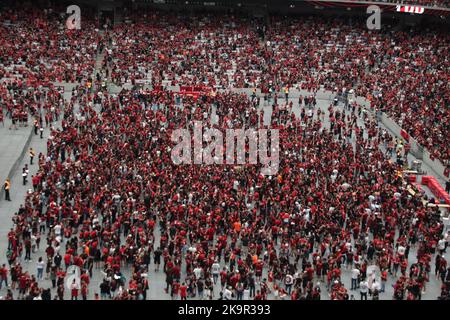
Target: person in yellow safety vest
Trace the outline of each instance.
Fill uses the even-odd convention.
[[[10,196],[10,189],[11,185],[9,177],[8,180],[7,178],[4,184],[5,196],[5,200],[7,201],[11,201]]]
[[[38,134],[39,124],[38,119],[35,119],[34,122],[34,130],[36,136]]]
[[[30,165],[33,165],[33,160],[35,156],[35,150],[34,152],[33,148],[30,147],[29,151],[30,159]]]
[[[289,88],[286,86],[284,90],[285,94],[285,98],[287,102],[288,99],[289,91]]]

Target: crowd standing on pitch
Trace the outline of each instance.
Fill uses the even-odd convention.
[[[445,255],[449,240],[438,208],[425,206],[419,189],[414,196],[408,191],[408,184],[400,175],[408,149],[385,132],[357,103],[342,108],[331,104],[325,112],[315,106],[315,96],[299,97],[300,115],[295,115],[288,90],[296,87],[316,92],[322,87],[338,92],[354,88],[356,94],[372,99],[371,107],[384,110],[440,160],[447,164],[448,100],[448,35],[441,33],[368,32],[360,27],[359,32],[338,20],[302,20],[273,18],[262,42],[247,19],[226,19],[226,27],[217,24],[214,16],[193,20],[163,14],[149,24],[139,20],[135,25],[99,33],[90,28],[63,32],[44,18],[56,13],[20,12],[2,13],[1,19],[14,22],[1,35],[1,74],[7,80],[0,85],[0,101],[7,117],[25,113],[32,117],[35,134],[45,127],[50,133],[46,153],[37,154],[38,171],[31,179],[32,189],[14,216],[6,247],[1,249],[9,262],[0,268],[0,286],[9,286],[5,299],[146,299],[155,273],[165,274],[165,294],[173,299],[321,299],[327,293],[332,300],[380,298],[384,296],[388,279],[395,281],[393,299],[419,300],[432,276],[442,284],[440,298],[447,299],[450,282],[450,272]],[[171,158],[171,132],[190,125],[194,119],[219,128],[271,128],[280,129],[280,166],[277,176],[262,176],[259,165],[175,165]],[[145,78],[151,72],[153,90],[122,90],[116,97],[100,85],[104,77],[120,85]],[[273,108],[270,125],[264,125],[258,97],[229,91],[233,88],[259,88]],[[168,80],[170,85],[203,85],[213,87],[213,93],[180,97],[164,87]],[[79,83],[68,102],[50,82],[58,80]],[[93,78],[96,54],[105,54],[103,74]],[[79,282],[75,279],[67,288],[68,268],[79,267]],[[102,274],[103,281],[93,293],[89,285],[94,274]],[[286,99],[277,101],[272,95],[286,88]],[[24,271],[23,264],[36,263],[36,273]],[[52,289],[39,285],[43,278],[52,280]],[[341,273],[351,271],[351,283],[344,282]],[[211,123],[213,109],[218,116],[218,123]],[[20,36],[28,40],[16,50]],[[131,270],[131,277],[126,279],[124,270]],[[34,254],[44,248],[45,256]],[[61,121],[61,129],[52,125]]]

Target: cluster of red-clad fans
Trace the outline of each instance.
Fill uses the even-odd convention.
[[[74,265],[81,269],[80,282],[70,286],[70,296],[87,298],[146,299],[154,272],[164,272],[167,286],[165,293],[173,298],[274,299],[320,299],[322,294],[329,294],[331,299],[378,298],[394,280],[394,299],[420,299],[430,278],[437,276],[442,286],[441,298],[448,298],[450,272],[444,255],[449,239],[437,208],[426,207],[418,193],[412,197],[399,173],[400,166],[386,155],[394,144],[391,137],[366,115],[362,124],[356,121],[362,110],[357,104],[345,109],[330,106],[326,113],[314,108],[314,99],[300,99],[300,117],[292,113],[292,102],[286,106],[275,104],[270,127],[280,129],[280,168],[275,176],[260,175],[260,165],[175,165],[171,158],[171,132],[199,119],[209,126],[213,111],[218,115],[218,128],[262,127],[262,114],[257,110],[258,98],[226,91],[179,99],[169,90],[142,91],[124,90],[116,97],[86,87],[99,45],[104,43],[92,29],[58,33],[51,28],[42,34],[29,26],[20,32],[37,39],[26,42],[26,62],[23,77],[37,84],[58,79],[61,73],[41,68],[44,62],[67,71],[67,80],[83,81],[65,105],[56,93],[50,95],[51,110],[62,117],[62,129],[53,129],[47,144],[47,155],[38,155],[39,171],[32,178],[33,189],[14,217],[14,226],[8,234],[8,266],[0,267],[0,279],[8,278],[12,289],[18,289],[20,298],[42,299],[67,297],[65,280],[67,267]],[[300,20],[273,18],[262,41],[249,20],[210,16],[193,19],[157,14],[148,22],[113,29],[104,39],[107,77],[120,84],[146,78],[150,72],[152,85],[182,85],[201,84],[222,89],[237,87],[259,88],[264,92],[296,87],[317,91],[321,87],[337,91],[354,87],[357,95],[370,96],[374,107],[383,109],[397,119],[405,110],[404,128],[426,126],[429,115],[437,132],[417,131],[425,140],[431,138],[430,152],[440,152],[439,157],[446,160],[443,135],[449,114],[441,111],[448,103],[448,84],[444,82],[448,64],[444,52],[448,45],[448,36],[441,34],[370,33],[361,27],[349,26],[334,20]],[[14,81],[2,91],[2,99],[10,105],[21,105],[35,112],[48,100],[37,97],[39,91],[19,91]],[[38,247],[45,248],[46,257],[38,262],[38,277],[22,270],[22,255],[29,261]],[[12,49],[11,34],[0,36],[13,60],[2,61],[9,67],[21,59]],[[94,273],[103,274],[104,281],[92,292],[89,284]],[[77,45],[66,43],[67,57],[58,39],[67,40],[72,32],[76,32]],[[52,280],[53,292],[38,286],[43,273]],[[351,271],[352,283],[344,282],[341,275]],[[77,61],[77,51],[84,48],[87,56]],[[47,47],[42,53],[33,41]],[[24,19],[30,21],[35,14],[28,13]],[[325,282],[327,292],[320,292]],[[124,276],[131,269],[131,277]]]
[[[194,85],[203,84],[220,88],[260,88],[264,93],[270,90],[282,91],[284,87],[299,88],[315,91],[321,88],[338,91],[343,88],[355,90],[356,95],[367,97],[372,101],[372,107],[386,112],[431,153],[431,159],[437,158],[447,165],[450,156],[446,141],[450,114],[446,107],[449,103],[448,73],[450,65],[447,55],[449,36],[445,31],[433,30],[394,31],[387,27],[377,32],[369,31],[363,23],[348,24],[349,21],[318,18],[272,18],[263,41],[258,37],[253,21],[228,17],[206,16],[198,19],[164,14],[159,20],[154,15],[140,16],[145,21],[125,27],[119,26],[114,29],[111,53],[105,61],[113,81],[120,84],[148,78],[153,85]]]
[[[27,86],[44,85],[50,82],[78,82],[92,75],[95,65],[95,59],[99,45],[101,45],[101,36],[96,28],[96,24],[88,19],[83,20],[84,30],[68,30],[65,25],[66,17],[64,9],[58,10],[54,9],[40,10],[25,7],[20,10],[3,10],[0,14],[1,23],[0,30],[1,34],[0,41],[0,78],[23,78]]]
[[[10,129],[29,125],[29,114],[33,122],[42,128],[44,122],[48,126],[50,122],[56,118],[54,102],[59,100],[59,92],[53,84],[55,82],[79,82],[87,79],[93,74],[97,53],[103,49],[102,37],[97,31],[95,22],[91,19],[86,19],[83,26],[92,32],[86,32],[78,30],[68,30],[65,25],[66,17],[64,13],[64,8],[37,10],[33,7],[25,6],[19,10],[15,9],[3,9],[0,13],[0,80],[0,101],[2,105],[0,112],[0,122],[5,123],[5,118],[11,118]],[[90,11],[84,11],[85,18],[90,18]]]

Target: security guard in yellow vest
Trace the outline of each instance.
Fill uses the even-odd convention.
[[[36,136],[38,134],[39,124],[38,120],[36,118],[34,121],[34,132]]]
[[[10,196],[10,189],[11,185],[9,177],[8,180],[7,178],[4,184],[5,196],[5,200],[7,201],[11,201]]]
[[[34,152],[33,148],[30,147],[29,151],[30,161],[30,165],[34,164],[33,163],[33,160],[35,156],[35,150]]]

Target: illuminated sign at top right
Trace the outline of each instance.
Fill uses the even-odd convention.
[[[399,12],[412,13],[419,14],[423,14],[425,10],[425,8],[417,6],[401,5],[397,5],[396,7],[396,11]]]

